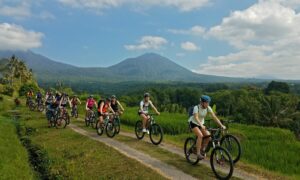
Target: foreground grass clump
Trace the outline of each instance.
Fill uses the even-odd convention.
[[[66,179],[72,179],[76,178],[81,179],[97,179],[101,178],[106,179],[165,179],[156,172],[148,168],[140,163],[121,154],[115,150],[105,145],[78,134],[68,128],[60,130],[52,128],[46,128],[46,121],[44,115],[40,113],[32,113],[32,118],[23,121],[22,134],[27,135],[33,145],[39,146],[42,150],[47,152],[47,157],[50,161],[48,165],[48,171],[51,177]],[[28,134],[28,129],[30,130]]]
[[[29,158],[26,150],[22,145],[17,135],[16,128],[14,124],[10,118],[0,116],[0,179],[35,179],[35,174],[31,167],[29,162]]]

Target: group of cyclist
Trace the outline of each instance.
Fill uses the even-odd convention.
[[[219,119],[213,111],[210,105],[211,99],[208,95],[202,95],[200,98],[199,104],[193,107],[190,114],[188,121],[190,128],[197,137],[197,141],[196,145],[197,149],[197,155],[199,159],[203,159],[205,156],[205,150],[210,140],[210,135],[209,131],[205,128],[205,118],[209,113],[213,119],[222,129],[226,129]],[[101,124],[105,118],[111,114],[115,114],[122,115],[125,110],[114,94],[109,98],[104,99],[106,100],[101,99],[97,102],[91,94],[86,101],[85,108],[86,109],[85,120],[93,110],[96,107],[98,115],[98,120]],[[58,109],[66,108],[68,104],[72,108],[74,108],[81,103],[80,99],[75,95],[70,99],[68,94],[64,93],[60,94],[58,91],[54,94],[50,91],[48,91],[45,96],[45,104],[48,109]],[[151,107],[158,116],[160,113],[150,99],[150,94],[145,92],[143,100],[140,101],[139,107],[138,114],[142,120],[142,124],[143,128],[141,132],[150,134],[146,126],[147,122],[149,119],[149,107]],[[36,96],[36,102],[41,102],[43,98],[41,93],[39,91]],[[27,93],[27,98],[31,98],[34,97],[32,90]],[[50,127],[50,123],[48,120],[48,127]]]

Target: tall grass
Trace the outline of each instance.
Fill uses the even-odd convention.
[[[0,179],[35,179],[35,174],[30,165],[28,156],[26,149],[24,148],[19,140],[17,135],[15,126],[11,120],[6,117],[4,117],[0,116]]]

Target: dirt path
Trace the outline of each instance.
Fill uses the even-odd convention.
[[[235,167],[234,170],[233,176],[243,179],[251,180],[264,179],[263,177],[252,174],[249,173]],[[182,149],[179,148],[169,144],[165,143],[162,142],[158,147],[159,147],[167,151],[171,152],[180,156],[184,158],[185,158],[184,154]],[[136,136],[132,133],[124,132],[120,132],[120,135],[128,137],[136,138]],[[210,167],[210,163],[208,158],[206,158],[206,159],[199,162],[199,164],[202,164],[207,166]],[[142,140],[144,141],[152,144],[149,138],[147,136]]]
[[[169,179],[195,179],[195,178],[181,171],[174,167],[160,161],[160,160],[153,158],[148,155],[134,149],[118,141],[114,140],[110,138],[102,137],[100,138],[96,133],[92,133],[85,130],[75,125],[70,124],[69,127],[76,132],[80,134],[88,137],[92,139],[103,143],[115,149],[128,157],[129,157],[138,161],[152,169],[156,171],[160,174]]]

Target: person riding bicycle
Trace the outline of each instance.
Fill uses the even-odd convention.
[[[110,112],[114,114],[115,114],[115,111],[112,109],[111,104],[111,100],[110,98],[106,98],[105,102],[104,100],[99,100],[98,105],[98,114],[99,120],[97,120],[101,123],[103,123],[104,119],[109,115],[109,111]],[[111,118],[112,120],[112,117]]]
[[[31,102],[34,96],[33,90],[30,89],[27,93],[26,96],[27,100],[26,103],[28,106],[29,102]]]
[[[151,106],[154,111],[155,111],[157,115],[160,115],[160,111],[159,113],[156,107],[155,107],[150,99],[150,95],[149,93],[145,93],[144,95],[144,99],[140,102],[140,107],[138,113],[142,120],[143,129],[142,132],[147,132],[149,135],[149,130],[146,129],[146,125],[148,120],[149,120],[150,116],[148,115],[149,111],[149,106]]]
[[[197,155],[199,159],[204,159],[205,155],[205,150],[211,138],[210,139],[210,134],[209,132],[204,125],[205,121],[205,118],[207,115],[209,113],[217,124],[223,129],[227,129],[226,128],[221,122],[215,114],[209,104],[211,102],[211,98],[210,97],[206,95],[202,95],[200,99],[200,103],[198,105],[194,106],[192,110],[192,114],[189,118],[188,122],[190,127],[193,132],[197,137],[197,141],[196,145],[197,151]],[[203,144],[202,142],[203,139]]]
[[[81,104],[81,102],[79,98],[78,99],[77,95],[73,95],[73,96],[70,101],[71,101],[71,105],[73,105],[70,107],[74,108],[77,107],[78,104]]]
[[[122,115],[124,111],[124,109],[120,102],[118,101],[116,96],[114,95],[112,95],[111,98],[111,108],[112,108],[114,112],[119,113],[117,114]],[[120,110],[119,108],[120,106]]]
[[[90,112],[92,111],[94,106],[97,108],[98,107],[96,102],[93,97],[93,95],[90,95],[87,100],[86,103],[86,110],[85,119],[87,119],[87,116],[88,118]]]
[[[61,99],[59,105],[60,109],[65,109],[67,106],[68,103],[70,107],[72,106],[68,95],[69,94],[63,93],[61,97]],[[63,114],[62,115],[63,111],[61,111],[61,112],[61,117]]]
[[[58,107],[57,105],[55,96],[54,96],[50,91],[45,98],[46,98],[46,102],[45,102],[47,110],[46,109],[46,113],[47,115],[47,111],[51,111],[54,112]],[[50,122],[50,118],[52,117],[48,116],[47,117],[48,123],[48,127],[51,127]]]
[[[43,96],[41,92],[39,90],[36,95],[36,103],[38,104],[42,104],[43,102]]]

